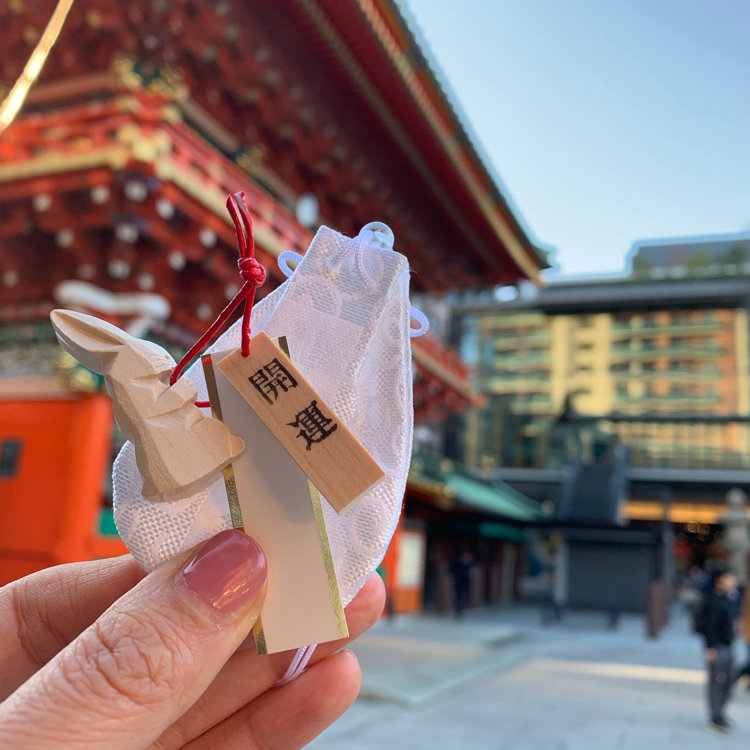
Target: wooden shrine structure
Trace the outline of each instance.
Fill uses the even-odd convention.
[[[243,189],[255,221],[258,258],[270,275],[259,297],[284,280],[274,261],[283,249],[304,252],[318,223],[352,234],[372,219],[388,222],[414,271],[412,288],[424,294],[536,278],[544,264],[477,152],[408,25],[392,0],[280,0],[246,3],[235,0],[78,0],[22,112],[0,138],[0,393],[6,418],[0,423],[0,583],[44,565],[117,551],[95,528],[110,451],[112,424],[98,383],[60,362],[47,316],[74,283],[117,325],[140,324],[142,331],[179,351],[194,341],[238,289],[235,237],[224,204],[227,194]],[[438,421],[472,402],[466,368],[441,341],[414,339],[416,420]],[[0,6],[0,94],[17,79],[54,6],[53,0],[9,0]],[[39,478],[40,466],[58,466],[58,492]],[[39,513],[34,517],[25,504],[32,490]],[[124,297],[134,302],[131,312],[111,302]]]

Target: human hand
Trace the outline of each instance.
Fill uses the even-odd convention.
[[[708,663],[713,663],[716,659],[717,653],[715,648],[707,648],[705,651],[705,658]]]
[[[299,748],[310,741],[350,706],[359,690],[360,674],[356,658],[348,651],[336,652],[375,622],[383,610],[384,592],[380,576],[374,575],[346,610],[350,639],[319,645],[306,672],[285,686],[273,687],[289,666],[293,652],[258,657],[254,649],[238,650],[258,616],[265,590],[265,560],[259,546],[239,531],[227,531],[208,541],[197,552],[189,553],[145,576],[130,556],[51,568],[0,588],[0,746],[33,750],[62,747],[71,750],[105,747],[109,750],[200,748]]]

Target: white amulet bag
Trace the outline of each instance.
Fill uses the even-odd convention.
[[[409,270],[406,258],[388,247],[392,236],[367,226],[352,240],[324,226],[318,230],[305,257],[285,252],[279,260],[281,269],[292,276],[252,309],[252,333],[263,331],[272,338],[286,335],[293,363],[386,473],[384,478],[339,516],[326,502],[322,504],[343,605],[351,601],[383,558],[400,515],[411,453],[413,425],[412,384],[410,337]],[[141,497],[142,481],[136,465],[133,444],[125,443],[113,466],[114,516],[119,533],[139,564],[148,571],[232,525],[223,478],[192,496],[169,502],[152,502]],[[238,320],[207,352],[239,348],[241,334]],[[202,366],[198,361],[184,375],[196,386],[199,400],[208,401]],[[299,264],[292,274],[287,262],[291,255]],[[253,519],[244,519],[250,529]]]

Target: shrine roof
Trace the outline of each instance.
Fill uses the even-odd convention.
[[[429,291],[512,282],[520,278],[535,278],[546,264],[509,205],[489,167],[470,136],[437,73],[398,5],[391,0],[281,0],[249,6],[224,0],[143,0],[114,5],[106,0],[77,0],[41,79],[48,83],[107,69],[116,54],[130,55],[142,73],[170,65],[184,74],[192,99],[224,127],[252,158],[260,154],[267,177],[274,173],[294,197],[310,191],[320,200],[321,221],[350,233],[374,217],[390,223],[415,269],[415,285]],[[10,83],[25,61],[35,31],[42,27],[54,3],[50,0],[15,0],[0,11],[0,39],[9,53],[0,76]],[[248,157],[247,153],[233,152],[231,137],[221,149],[232,158]]]
[[[360,0],[357,4],[371,28],[373,37],[380,45],[397,71],[413,102],[418,105],[419,111],[413,115],[416,122],[408,124],[418,127],[416,120],[422,118],[428,121],[441,142],[446,156],[450,156],[455,169],[478,200],[489,197],[493,204],[493,208],[513,232],[521,247],[508,249],[525,277],[536,278],[539,271],[548,266],[543,252],[533,244],[516,210],[512,208],[502,191],[500,181],[471,128],[436,59],[432,54],[416,23],[402,3],[391,0]],[[404,94],[393,88],[382,87],[387,99],[392,101],[394,111],[399,111]],[[372,80],[377,83],[387,75],[386,66],[371,64],[369,70]],[[502,241],[507,241],[499,227],[498,232]],[[516,255],[523,248],[524,255]]]

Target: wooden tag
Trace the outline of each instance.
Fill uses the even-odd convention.
[[[263,548],[268,564],[268,588],[261,615],[254,629],[257,653],[272,653],[342,638],[348,634],[322,511],[320,495],[299,467],[219,369],[221,360],[230,352],[215,353],[202,357],[212,411],[232,432],[242,437],[248,448],[225,472],[225,482],[234,526],[244,528]]]
[[[218,367],[335,510],[339,513],[382,479],[384,472],[333,411],[315,391],[272,340],[262,331],[251,339],[250,356],[244,358],[239,349],[219,361]]]

